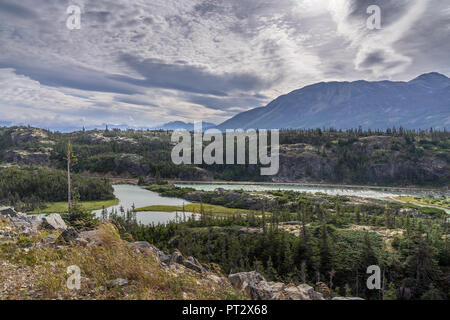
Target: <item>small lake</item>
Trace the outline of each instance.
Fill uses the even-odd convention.
[[[180,206],[184,204],[189,204],[190,202],[184,199],[163,197],[156,193],[134,185],[114,185],[114,194],[119,200],[119,204],[115,206],[107,208],[108,212],[111,212],[115,208],[119,213],[122,206],[126,210],[132,208],[133,204],[137,208],[153,205],[167,205]],[[182,218],[183,213],[169,212],[137,212],[136,215],[137,221],[143,224],[165,224],[171,221],[175,221]],[[95,212],[99,218],[102,210],[96,210]],[[186,212],[185,215],[186,219],[192,216],[192,214]]]

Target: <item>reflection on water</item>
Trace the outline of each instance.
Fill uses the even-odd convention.
[[[119,200],[119,204],[107,209],[110,213],[114,208],[118,213],[122,206],[125,210],[131,209],[133,205],[137,208],[153,205],[168,205],[179,206],[185,204],[189,204],[190,202],[183,199],[162,197],[157,193],[144,189],[138,186],[128,185],[114,185],[114,194]],[[176,212],[169,213],[167,212],[139,212],[135,214],[138,221],[144,224],[164,224],[173,221],[183,219],[183,213],[179,212],[177,216]],[[193,215],[190,213],[185,213],[185,218],[187,219]],[[102,210],[96,210],[95,212],[99,218]]]

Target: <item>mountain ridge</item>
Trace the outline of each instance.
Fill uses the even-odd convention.
[[[373,129],[384,129],[395,126],[415,129],[432,127],[442,129],[450,126],[450,79],[439,73],[434,72],[421,75],[407,82],[386,80],[372,82],[364,80],[359,80],[351,82],[322,82],[306,86],[276,98],[266,106],[253,109],[239,114],[219,125],[218,129],[276,129],[298,129],[323,127],[341,129],[356,128],[360,126]]]

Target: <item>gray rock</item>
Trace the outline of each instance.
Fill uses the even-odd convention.
[[[132,246],[137,248],[140,249],[150,248],[154,247],[148,242],[144,241],[139,241],[131,243]]]
[[[172,262],[180,264],[183,264],[184,260],[184,258],[180,251],[176,250],[172,253],[171,259],[171,263]]]
[[[88,241],[82,238],[77,238],[73,241],[76,243],[84,247],[88,245],[89,243]]]
[[[120,287],[128,285],[128,280],[121,278],[116,278],[118,279],[111,280],[107,282],[108,287]]]
[[[311,300],[308,294],[302,290],[298,287],[292,285],[292,286],[287,287],[282,290],[283,296],[284,294],[285,299],[290,300]]]
[[[153,245],[145,241],[139,241],[135,242],[126,244],[131,248],[135,249],[139,252],[146,254],[150,254],[156,256],[159,260],[159,261],[165,265],[169,265],[171,263],[172,257],[171,255],[166,254],[162,251],[157,248]],[[178,252],[178,254],[180,255],[182,254]],[[178,256],[177,259],[179,259]]]
[[[267,282],[262,275],[255,271],[250,272],[245,272],[229,275],[228,278],[234,288],[242,291],[248,295],[253,299],[258,300],[325,300],[322,294],[316,291],[310,286],[306,284],[303,284],[296,286],[294,284],[286,285],[280,282]]]
[[[355,300],[364,300],[363,298],[357,297],[334,297],[330,300],[342,301]]]
[[[297,286],[298,290],[302,292],[305,295],[311,300],[325,300],[322,294],[318,292],[315,291],[314,288],[306,284],[299,284],[301,285]]]
[[[33,229],[38,229],[42,223],[42,217],[38,215],[28,215],[28,220],[32,226]]]
[[[47,216],[42,219],[41,229],[42,228],[53,230],[64,230],[68,229],[66,224],[59,214],[54,213]]]
[[[274,293],[273,290],[268,283],[267,283],[262,275],[255,271],[250,272],[243,272],[229,275],[228,279],[231,283],[233,287],[246,293],[254,300],[268,300],[272,299]]]
[[[47,244],[51,243],[55,243],[57,239],[57,236],[52,234],[50,235],[49,235],[44,239],[44,243],[48,243]]]
[[[187,268],[195,271],[200,273],[204,273],[208,271],[204,266],[202,266],[200,262],[193,257],[191,256],[184,260],[183,265]]]
[[[200,273],[204,272],[203,268],[200,266],[192,263],[188,261],[185,261],[183,264],[185,267],[192,270]]]
[[[0,207],[0,215],[2,215],[8,217],[13,217],[17,216],[17,213],[13,207]]]
[[[82,239],[86,241],[88,246],[101,246],[103,242],[102,237],[101,239],[100,233],[96,230],[92,230],[90,231],[84,231],[79,233],[79,239]]]
[[[72,227],[69,227],[61,233],[60,238],[66,242],[75,242],[75,240],[79,237],[79,233]]]

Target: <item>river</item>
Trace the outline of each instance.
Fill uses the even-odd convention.
[[[422,196],[428,194],[445,194],[445,191],[440,192],[436,190],[404,189],[384,187],[345,186],[323,186],[309,185],[287,184],[249,184],[229,183],[220,184],[198,183],[185,183],[181,184],[175,184],[176,186],[193,188],[193,189],[205,191],[212,191],[218,188],[222,188],[228,190],[261,191],[276,190],[283,190],[310,193],[322,193],[330,195],[354,196],[358,197],[387,200],[395,196]]]
[[[418,196],[430,193],[427,191],[422,191],[415,189],[409,191],[405,189],[398,191],[394,189],[384,188],[377,189],[362,187],[340,187],[293,185],[267,184],[209,184],[194,183],[190,184],[176,184],[176,186],[193,188],[197,190],[212,191],[218,188],[229,190],[261,191],[274,190],[287,190],[299,192],[314,193],[324,193],[330,195],[354,196],[359,197],[386,200],[399,195],[412,196]],[[156,193],[135,185],[114,185],[114,194],[119,200],[119,204],[115,206],[108,208],[108,212],[115,208],[118,212],[121,206],[126,210],[131,208],[133,205],[137,208],[153,205],[167,205],[180,206],[184,204],[189,204],[190,202],[184,199],[163,197]],[[137,220],[144,224],[164,224],[181,218],[182,213],[155,212],[140,212],[136,213]],[[191,217],[192,213],[185,213],[186,218]],[[99,217],[101,214],[101,210],[95,211]],[[446,210],[449,214],[450,210]]]

